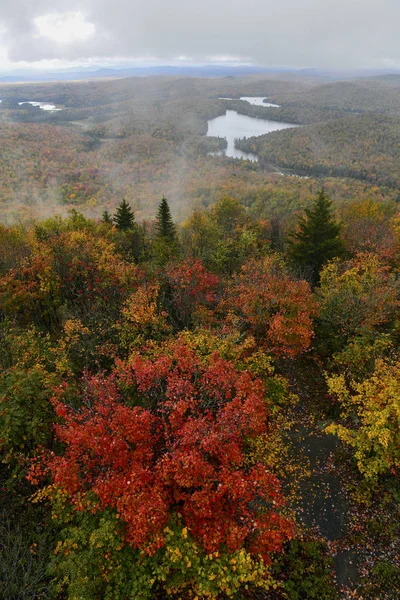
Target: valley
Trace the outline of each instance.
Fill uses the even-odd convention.
[[[400,588],[398,509],[399,380],[400,150],[400,82],[392,78],[327,81],[322,77],[282,74],[241,77],[156,77],[0,86],[0,448],[0,499],[5,509],[0,528],[0,595],[12,600],[25,579],[23,600],[176,599],[299,600],[397,600]]]
[[[396,198],[399,178],[397,129],[400,122],[400,84],[382,79],[327,83],[311,77],[257,76],[213,79],[162,77],[63,83],[0,85],[0,136],[2,140],[0,194],[0,219],[6,223],[54,214],[78,207],[90,216],[99,215],[104,208],[110,209],[121,196],[130,201],[140,219],[150,218],[162,193],[169,197],[176,218],[181,221],[195,208],[208,206],[234,187],[236,196],[250,205],[255,201],[258,189],[278,180],[278,190],[287,188],[288,196],[296,195],[299,209],[323,181],[336,201],[345,201],[349,189],[381,198]],[[279,179],[287,171],[312,179],[295,182]],[[31,101],[63,109],[54,111],[23,103]],[[233,156],[259,158],[258,163],[234,160]]]

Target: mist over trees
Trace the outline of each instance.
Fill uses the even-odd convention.
[[[29,98],[57,103],[63,110],[48,116],[19,105],[27,93],[23,86],[3,86],[1,116],[0,241],[0,597],[7,599],[222,600],[295,600],[310,598],[399,598],[400,590],[398,510],[399,440],[399,308],[400,224],[397,153],[398,87],[389,81],[327,82],[311,77],[256,76],[250,78],[148,79],[29,85]],[[238,142],[241,147],[259,153],[259,163],[207,155],[224,146],[224,140],[206,138],[207,119],[223,114],[230,104],[247,116],[291,115],[303,127]],[[236,99],[246,95],[264,96],[282,108],[256,107]]]

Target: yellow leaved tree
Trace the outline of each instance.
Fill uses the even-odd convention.
[[[358,468],[365,478],[372,482],[377,480],[380,476],[391,473],[395,476],[400,468],[400,361],[392,364],[384,360],[377,360],[373,374],[361,383],[353,381],[348,385],[343,375],[328,378],[328,385],[331,393],[337,396],[343,407],[343,415],[346,419],[346,425],[333,424],[328,427],[327,432],[336,434],[343,441],[353,447]]]

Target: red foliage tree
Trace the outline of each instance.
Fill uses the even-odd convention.
[[[0,309],[5,314],[17,319],[20,324],[25,326],[33,322],[39,325],[43,324],[50,328],[58,321],[57,310],[61,303],[61,297],[59,291],[59,280],[54,270],[51,253],[45,247],[40,247],[28,256],[15,268],[9,270],[4,276],[0,277]]]
[[[137,284],[140,274],[138,267],[128,263],[117,253],[113,244],[87,230],[77,231],[73,230],[50,236],[48,240],[31,240],[31,253],[15,268],[9,270],[4,276],[0,277],[0,308],[8,315],[16,315],[22,324],[33,322],[39,326],[54,329],[62,320],[59,310],[61,305],[66,305],[70,313],[79,318],[85,318],[110,321],[117,318],[122,304],[130,294],[138,288]]]
[[[171,291],[170,298],[172,312],[179,324],[184,327],[191,327],[193,314],[198,308],[212,308],[215,304],[217,300],[217,293],[220,283],[219,278],[214,274],[206,270],[200,259],[190,259],[183,262],[172,264],[167,270],[167,280]]]
[[[286,356],[294,356],[308,349],[313,335],[312,318],[316,311],[316,303],[312,295],[310,287],[306,281],[296,281],[289,276],[282,265],[272,257],[268,257],[261,260],[251,260],[243,266],[241,271],[235,278],[228,291],[227,306],[242,321],[242,325],[252,331],[259,343],[276,354]]]
[[[282,543],[292,535],[291,522],[279,513],[283,502],[278,480],[261,464],[250,464],[245,459],[247,442],[267,431],[268,411],[264,397],[263,383],[246,372],[237,372],[231,363],[215,355],[204,365],[195,354],[178,341],[169,351],[152,360],[137,355],[127,364],[120,364],[117,372],[110,377],[90,377],[85,380],[86,398],[79,410],[68,408],[59,397],[53,401],[58,415],[64,422],[56,427],[58,437],[65,445],[64,456],[51,456],[47,461],[53,482],[66,493],[77,510],[101,511],[109,507],[115,509],[125,526],[125,538],[128,543],[151,554],[164,545],[164,529],[173,514],[179,514],[199,544],[209,553],[226,548],[231,552],[243,547],[267,560],[271,552],[280,550]],[[131,406],[123,402],[119,390],[122,386],[140,406]]]

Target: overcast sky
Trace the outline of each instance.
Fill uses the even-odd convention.
[[[30,66],[38,67],[69,66],[80,64],[108,64],[135,61],[144,64],[155,63],[168,64],[185,61],[193,63],[233,61],[254,63],[262,66],[353,68],[400,68],[400,0],[139,0],[23,0],[0,0],[0,68]]]

